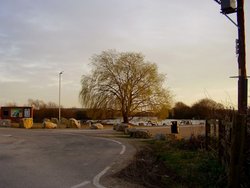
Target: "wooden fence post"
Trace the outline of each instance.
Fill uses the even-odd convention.
[[[209,149],[211,132],[209,131],[211,131],[210,128],[210,123],[207,119],[206,121],[206,125],[205,136],[205,146],[207,151]]]
[[[220,162],[224,165],[225,161],[224,162],[225,153],[224,155],[225,150],[224,152],[225,148],[225,124],[222,124],[224,123],[220,120],[219,119],[219,123],[218,127],[219,125],[218,131],[219,129],[219,134],[218,149],[218,154]]]
[[[244,148],[245,138],[246,116],[244,115],[239,115],[239,114],[235,116],[233,122],[232,134],[231,143],[231,152],[229,170],[229,174],[228,179],[229,177],[228,183],[229,181],[229,187],[232,188],[240,187],[240,178],[242,174],[242,170],[244,159]]]
[[[213,136],[215,139],[217,135],[218,137],[217,127],[218,125],[216,120],[213,120],[212,125],[213,123]]]

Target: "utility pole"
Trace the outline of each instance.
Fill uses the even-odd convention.
[[[248,94],[248,83],[246,69],[246,59],[245,40],[245,29],[244,10],[244,0],[237,0],[237,13],[238,33],[238,67],[239,71],[238,90],[238,110],[240,114],[247,114],[247,106],[248,102],[247,98]]]
[[[236,0],[214,0],[221,5],[221,13],[225,15],[233,24],[237,26],[238,32],[238,38],[236,41],[236,52],[238,56],[238,75],[231,78],[238,78],[238,114],[234,117],[233,124],[230,130],[230,143],[231,141],[230,150],[230,160],[228,166],[228,187],[230,188],[241,187],[241,182],[244,181],[244,177],[247,176],[247,172],[243,165],[246,161],[246,153],[247,117],[246,119],[247,111],[247,93],[248,83],[246,69],[246,61],[245,38],[245,32],[244,9],[244,0],[237,0],[237,7],[236,4]],[[237,24],[227,15],[233,13],[237,13]]]
[[[236,5],[236,1],[234,0],[213,0],[215,1],[219,4],[221,5],[221,13],[225,15],[233,24],[237,26],[238,32],[238,38],[236,41],[236,47],[238,58],[238,76],[235,78],[238,78],[238,110],[239,114],[246,115],[247,115],[248,94],[248,83],[246,69],[246,60],[245,39],[245,29],[244,8],[244,0],[237,0],[237,7]],[[237,13],[237,23],[234,22],[228,15],[228,14],[232,14],[230,13]]]

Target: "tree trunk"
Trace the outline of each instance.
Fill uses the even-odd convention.
[[[123,113],[123,123],[129,123],[128,115],[125,111],[125,113]]]

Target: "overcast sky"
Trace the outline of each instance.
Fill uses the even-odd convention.
[[[94,54],[100,54],[103,50],[114,49],[121,52],[140,52],[145,55],[146,60],[157,63],[160,73],[167,74],[166,87],[170,88],[174,96],[175,101],[181,101],[189,105],[200,99],[207,97],[229,106],[237,106],[237,79],[230,79],[229,76],[236,76],[238,67],[235,51],[235,40],[237,36],[237,28],[224,16],[220,12],[220,6],[212,0],[107,0],[0,0],[0,106],[12,102],[22,105],[26,104],[29,98],[42,100],[46,102],[52,101],[58,103],[58,88],[59,72],[64,71],[62,78],[62,93],[61,104],[65,107],[80,107],[78,96],[81,87],[80,83],[81,75],[89,73],[89,68],[90,57]],[[247,63],[250,59],[248,54],[250,42],[250,2],[245,0],[245,19],[246,29]],[[231,17],[235,19],[234,13]]]

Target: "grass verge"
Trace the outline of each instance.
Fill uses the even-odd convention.
[[[202,137],[191,137],[191,140],[181,140],[169,139],[162,141],[148,141],[145,147],[137,153],[133,162],[126,168],[119,172],[116,176],[130,182],[137,183],[150,188],[168,187],[172,188],[179,187],[185,188],[192,187],[192,188],[201,187],[207,188],[212,187],[226,187],[226,176],[223,168],[214,156],[202,149],[204,141]]]

